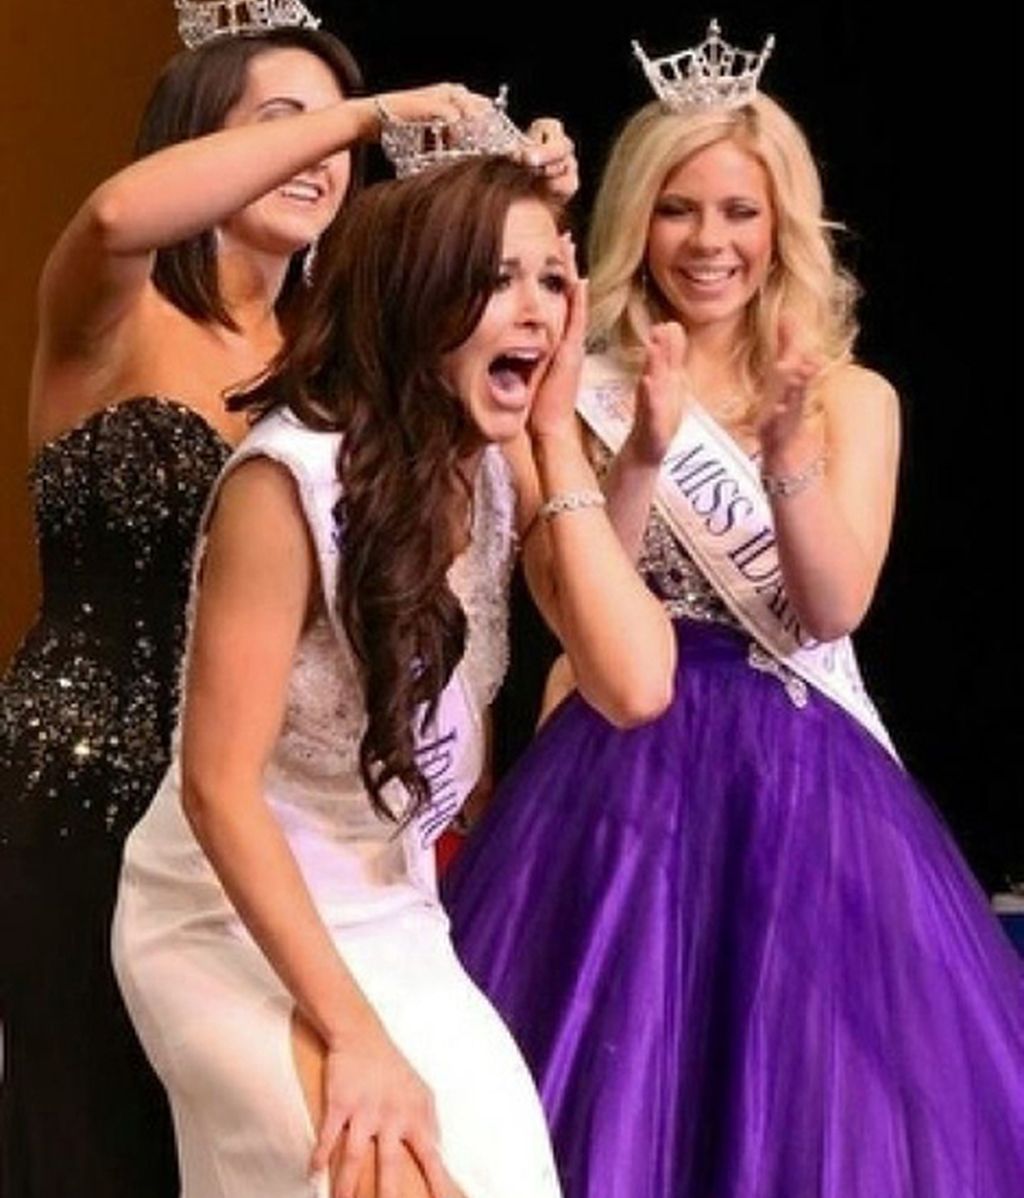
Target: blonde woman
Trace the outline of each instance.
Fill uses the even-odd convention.
[[[595,208],[591,239],[592,345],[578,407],[606,473],[610,513],[646,580],[674,617],[680,655],[673,705],[656,723],[616,731],[577,694],[561,703],[506,783],[448,879],[455,940],[464,962],[508,1020],[540,1082],[568,1198],[958,1198],[1024,1193],[1020,1078],[1024,1075],[1021,968],[942,823],[900,764],[861,683],[848,637],[868,610],[890,538],[899,451],[898,399],[885,379],[853,361],[855,286],[835,263],[815,164],[798,126],[776,103],[757,93],[742,103],[673,111],[654,103],[633,116],[614,147]],[[683,347],[676,385],[655,404],[642,384],[644,346],[665,339]]]

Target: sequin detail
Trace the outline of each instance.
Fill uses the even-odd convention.
[[[346,646],[340,649],[326,614],[320,614],[300,637],[289,678],[281,731],[266,773],[266,785],[279,810],[288,807],[315,812],[324,819],[325,834],[367,844],[393,840],[396,826],[380,819],[368,802],[359,769],[358,749],[367,722],[362,681],[353,656]],[[461,669],[481,711],[490,704],[504,677],[508,661],[508,587],[514,562],[515,541],[514,526],[515,495],[507,465],[498,449],[487,450],[475,485],[472,533],[469,547],[452,565],[448,579],[467,617],[467,642]],[[405,795],[393,785],[386,794],[395,810],[401,810]]]
[[[751,642],[748,648],[747,662],[754,669],[771,675],[780,681],[793,705],[799,709],[806,708],[808,701],[808,684],[798,675],[779,661],[757,642]]]
[[[738,622],[680,544],[665,521],[656,511],[651,511],[646,529],[638,566],[649,587],[662,601],[670,616],[725,624],[738,628]]]
[[[653,508],[649,515],[638,562],[638,569],[650,589],[662,602],[670,617],[720,623],[739,628],[738,622],[679,542],[662,516]],[[613,454],[592,432],[587,439],[588,451],[599,478],[604,478],[611,466]]]
[[[652,508],[645,531],[638,567],[648,586],[661,600],[670,617],[724,624],[744,633],[743,626],[732,613],[680,543],[663,517]],[[749,667],[777,678],[794,706],[801,709],[808,704],[808,684],[798,675],[775,658],[756,641],[749,641],[747,659]],[[610,451],[594,437],[590,451],[599,475],[607,474],[612,458]]]
[[[230,449],[203,417],[183,404],[152,397],[138,397],[104,409],[42,448],[30,469],[44,594],[40,611],[0,685],[0,845],[36,843],[87,833],[123,837],[148,804],[168,762],[192,548],[207,495]]]

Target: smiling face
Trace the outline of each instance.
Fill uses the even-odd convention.
[[[669,312],[691,330],[710,325],[738,325],[744,310],[766,277],[773,253],[774,218],[767,174],[762,164],[733,141],[721,140],[693,154],[668,174],[656,201],[649,228],[646,256],[647,268]]]
[[[223,222],[220,232],[261,252],[287,256],[314,241],[333,219],[345,196],[350,176],[349,152],[340,152],[300,172],[292,179]],[[344,99],[333,71],[317,56],[300,48],[285,47],[262,52],[249,62],[245,90],[225,118],[224,127],[230,128],[323,109]]]
[[[568,285],[564,249],[551,213],[539,200],[518,200],[510,206],[504,228],[498,278],[477,327],[461,345],[444,356],[442,365],[445,376],[463,402],[482,439],[490,443],[512,439],[524,428],[537,387],[565,329],[568,305]]]

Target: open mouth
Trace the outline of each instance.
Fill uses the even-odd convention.
[[[293,179],[279,189],[280,194],[286,198],[309,204],[316,204],[323,197],[325,190],[323,186],[317,183],[306,180]]]
[[[508,350],[498,356],[489,364],[488,371],[492,392],[499,403],[518,406],[527,401],[530,394],[530,386],[543,357],[542,351],[538,349]]]

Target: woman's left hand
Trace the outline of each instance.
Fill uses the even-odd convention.
[[[573,142],[567,135],[561,122],[554,118],[538,118],[532,122],[526,132],[526,142],[523,152],[524,161],[544,175],[550,191],[555,195],[568,201],[579,188],[579,171]]]
[[[780,459],[804,454],[812,440],[820,450],[820,429],[806,420],[809,389],[820,372],[820,363],[801,347],[796,327],[791,319],[782,316],[779,323],[777,355],[766,373],[765,400],[758,423],[758,430],[764,466],[767,471]]]
[[[529,422],[530,433],[536,438],[578,436],[575,407],[585,352],[585,337],[587,321],[587,282],[578,276],[575,261],[575,249],[570,237],[565,234],[566,276],[568,287],[568,313],[564,333],[549,362],[532,404]]]

